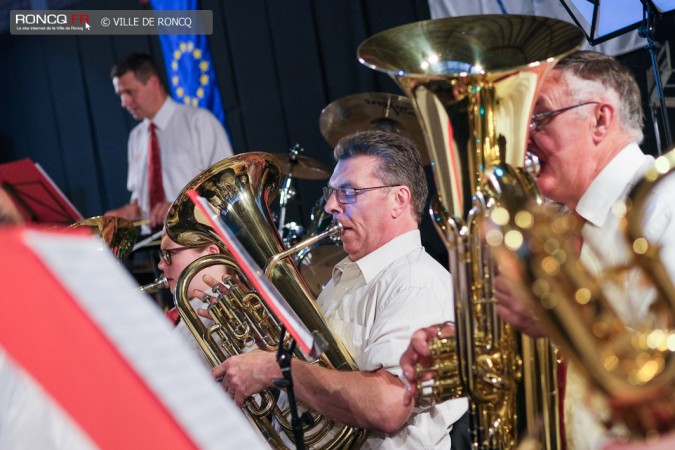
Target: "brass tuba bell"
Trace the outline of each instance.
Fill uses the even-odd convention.
[[[185,187],[169,210],[166,223],[167,235],[181,245],[197,247],[213,242],[223,243],[218,236],[188,197],[185,191],[194,190],[219,212],[219,217],[260,267],[269,267],[268,277],[307,328],[320,333],[330,344],[319,362],[326,367],[341,370],[357,370],[356,364],[340,340],[335,337],[278,234],[269,211],[269,205],[279,190],[281,179],[280,170],[271,154],[252,152],[237,155],[218,162],[197,176]],[[211,364],[216,365],[231,355],[245,352],[255,340],[261,349],[274,350],[279,338],[279,322],[252,288],[236,261],[228,254],[205,256],[191,263],[179,277],[174,297],[178,310]],[[288,448],[281,435],[292,441],[293,437],[287,410],[276,405],[272,392],[263,391],[258,398],[248,398],[243,412],[273,448]],[[228,292],[218,295],[219,301],[208,309],[216,324],[207,330],[190,305],[187,291],[191,280],[201,269],[218,263],[226,267]],[[304,428],[306,443],[311,448],[333,450],[359,447],[365,438],[365,431],[327,420],[315,412],[310,412],[312,419]],[[271,420],[273,415],[281,426],[281,431],[275,432]],[[337,233],[338,229],[334,228],[322,235]],[[297,350],[296,357],[304,357]]]
[[[571,24],[547,18],[512,15],[481,15],[422,21],[387,30],[365,40],[358,49],[359,60],[367,66],[389,74],[411,100],[424,132],[438,195],[431,207],[432,219],[448,251],[455,288],[457,337],[431,341],[434,379],[419,386],[418,392],[437,401],[466,395],[470,397],[472,442],[475,449],[509,449],[517,444],[516,391],[522,376],[534,385],[525,388],[528,417],[542,413],[547,437],[546,449],[555,449],[560,445],[558,441],[554,362],[550,346],[523,338],[523,345],[529,352],[526,358],[520,355],[517,332],[497,316],[492,288],[493,264],[490,250],[480,236],[481,224],[489,210],[499,203],[504,192],[524,198],[542,199],[534,182],[524,168],[529,123],[539,86],[544,76],[557,60],[578,47],[583,39],[581,32]]]

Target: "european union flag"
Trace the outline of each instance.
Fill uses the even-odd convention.
[[[177,101],[191,106],[209,109],[221,122],[227,131],[225,116],[212,62],[207,40],[205,35],[165,35],[159,35],[159,37],[167,72],[168,82],[172,97]],[[152,0],[151,4],[154,10],[197,10],[197,0]]]

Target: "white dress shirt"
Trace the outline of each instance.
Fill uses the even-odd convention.
[[[653,164],[654,158],[642,153],[637,144],[630,144],[613,159],[594,180],[578,203],[575,211],[587,221],[582,228],[583,242],[580,259],[593,274],[600,275],[604,268],[620,266],[628,262],[631,252],[619,227],[619,217],[613,211],[618,202],[623,201],[648,168]],[[600,450],[612,436],[599,421],[609,418],[609,412],[601,397],[595,395],[574,365],[570,364],[568,369],[565,408],[567,443],[569,450]],[[675,190],[675,174],[665,179],[651,192],[643,221],[645,236],[652,242],[662,245],[661,259],[671,276],[675,279],[675,199],[672,194]],[[630,269],[613,284],[604,282],[603,290],[614,309],[629,327],[644,317],[655,297],[655,289],[643,283],[639,269]],[[611,433],[623,435],[624,429],[616,426]]]
[[[399,359],[408,346],[411,336],[417,329],[448,320],[454,320],[453,288],[450,274],[423,249],[418,229],[398,237],[356,262],[345,259],[336,265],[332,278],[317,300],[333,330],[342,339],[361,371],[373,371],[383,368],[402,379]],[[463,398],[444,402],[438,405],[416,408],[402,429],[391,435],[370,431],[362,449],[450,449],[449,428],[468,408],[468,401]]]
[[[174,329],[174,333],[180,336],[194,352],[202,363],[206,370],[210,371],[213,367],[202,349],[182,317],[181,317]],[[200,298],[192,298],[190,303],[195,313],[201,308],[208,308]],[[198,316],[206,329],[208,329],[214,325],[214,321],[200,316]],[[219,337],[213,335],[212,337],[220,347],[221,342]]]
[[[213,114],[206,109],[190,107],[177,103],[168,97],[151,122],[146,118],[131,131],[128,143],[128,172],[127,187],[131,194],[131,201],[138,201],[143,219],[151,217],[148,193],[148,164],[149,124],[154,122],[159,143],[162,171],[162,179],[167,201],[172,202],[189,181],[201,172],[220,160],[233,155],[231,145],[223,127]]]

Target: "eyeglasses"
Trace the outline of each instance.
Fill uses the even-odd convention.
[[[359,188],[341,188],[323,187],[323,200],[327,202],[333,193],[335,193],[337,201],[341,204],[351,204],[356,201],[356,197],[359,192],[372,190],[393,187],[397,187],[402,185],[397,184],[393,185],[386,185],[373,187]]]
[[[534,132],[538,132],[558,115],[564,112],[583,106],[591,104],[597,104],[600,102],[594,101],[589,101],[555,110],[540,113],[532,115],[531,121],[529,125],[529,129]]]
[[[172,255],[178,252],[188,249],[193,248],[191,247],[178,247],[180,248],[166,249],[159,249],[159,255],[166,265],[169,266],[172,264]]]

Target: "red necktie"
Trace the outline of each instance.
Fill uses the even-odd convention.
[[[148,168],[149,194],[150,210],[152,211],[157,204],[165,201],[165,196],[162,179],[162,174],[160,154],[158,140],[155,130],[156,126],[152,123],[150,123],[149,128],[150,137],[149,138],[149,151]]]

